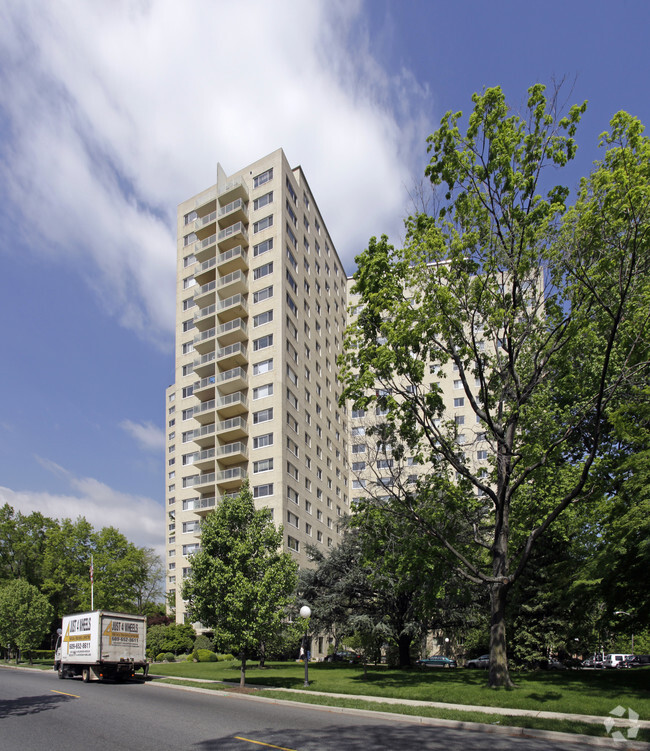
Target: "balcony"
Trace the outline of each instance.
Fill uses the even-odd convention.
[[[195,270],[194,275],[195,280],[199,285],[203,285],[215,279],[217,260],[215,255],[199,265]]]
[[[236,342],[241,342],[247,339],[247,326],[245,321],[241,318],[237,318],[220,325],[217,330],[217,338],[220,348]],[[197,343],[195,341],[194,345],[196,350]]]
[[[193,342],[195,351],[202,355],[210,351],[214,351],[215,347],[215,341],[216,329],[212,328],[202,332],[194,337]]]
[[[224,293],[230,295],[237,293],[246,293],[248,290],[248,281],[246,275],[239,269],[223,276],[219,277],[217,281],[217,286],[220,296],[224,296]]]
[[[194,389],[193,394],[202,401],[205,401],[215,397],[215,385],[216,379],[215,375],[210,375],[210,376],[203,378],[199,381],[194,383]]]
[[[215,372],[215,363],[216,353],[213,351],[204,355],[199,359],[194,361],[193,368],[194,373],[200,378],[204,378],[213,375]]]
[[[211,472],[209,473],[202,474],[194,481],[194,488],[204,488],[207,486],[214,486],[216,479],[216,472]]]
[[[217,234],[213,234],[205,238],[196,241],[194,245],[194,254],[197,261],[202,263],[216,256]]]
[[[218,211],[218,218],[219,226],[222,227],[235,221],[240,221],[248,224],[248,213],[245,202],[240,197],[229,203],[220,207]]]
[[[247,363],[247,350],[246,345],[241,342],[237,342],[233,344],[225,347],[219,348],[216,353],[216,360],[219,366],[223,368],[230,368],[239,365],[243,365]]]
[[[201,240],[214,234],[216,228],[215,224],[217,217],[217,212],[216,210],[194,221],[194,231],[197,235],[197,239]]]
[[[226,299],[219,300],[217,304],[217,314],[220,320],[230,320],[234,317],[241,318],[248,315],[248,311],[245,297],[239,293]]]
[[[247,398],[242,392],[238,391],[218,398],[216,408],[220,417],[234,417],[246,413],[248,410]]]
[[[248,189],[242,177],[234,179],[219,187],[218,192],[219,203],[223,205],[238,198],[242,200],[248,200]]]
[[[196,304],[201,308],[209,305],[215,303],[216,299],[216,293],[217,281],[215,280],[201,286],[197,286],[194,291],[193,298]]]
[[[244,437],[248,435],[247,422],[245,418],[239,417],[235,417],[230,419],[217,423],[216,430],[219,439],[230,440]]]
[[[214,421],[214,413],[216,405],[216,401],[213,399],[194,406],[192,414],[193,418],[203,425]]]
[[[230,249],[242,244],[248,245],[248,234],[245,226],[242,222],[238,222],[223,229],[218,232],[217,240],[219,248],[222,251]]]
[[[247,445],[240,441],[229,443],[218,447],[217,452],[217,459],[220,464],[228,465],[231,464],[240,463],[248,460]]]
[[[222,372],[217,375],[217,385],[220,395],[226,395],[247,388],[248,384],[246,371],[240,367],[236,367],[229,370]]]
[[[215,423],[210,423],[212,424],[204,425],[200,429],[195,429],[193,433],[193,441],[198,444],[202,448],[207,448],[215,445]]]
[[[214,327],[216,310],[216,303],[208,306],[209,307],[202,308],[195,313],[194,318],[195,327],[200,331],[204,331],[210,327]]]
[[[231,488],[238,487],[247,477],[247,473],[245,469],[241,467],[233,467],[217,473],[216,482],[220,487]]]
[[[200,470],[201,472],[210,471],[210,470],[214,471],[215,467],[215,461],[216,449],[213,447],[196,453],[193,466]]]
[[[215,509],[216,502],[216,498],[213,496],[209,497],[202,497],[195,500],[193,509],[195,513],[201,516],[205,516],[206,515]]]
[[[240,245],[220,253],[217,258],[217,264],[220,273],[225,274],[238,269],[244,271],[248,271],[248,252]]]

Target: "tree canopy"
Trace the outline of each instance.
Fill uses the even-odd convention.
[[[380,513],[405,516],[416,523],[433,556],[443,556],[463,577],[489,590],[491,600],[490,685],[511,685],[507,664],[505,614],[509,592],[524,570],[536,545],[576,503],[594,503],[603,491],[597,469],[607,447],[613,413],[648,373],[650,147],[637,120],[621,112],[601,140],[605,156],[582,182],[576,203],[567,209],[568,189],[560,184],[541,189],[549,166],[557,170],[573,158],[577,146],[574,138],[585,104],[574,106],[562,117],[542,85],[534,85],[524,114],[513,114],[500,87],[475,94],[465,133],[460,129],[461,113],[448,113],[429,141],[431,160],[425,172],[434,186],[447,186],[436,213],[419,212],[407,219],[405,247],[396,250],[385,238],[373,239],[358,258],[354,289],[358,314],[347,332],[342,365],[343,397],[358,408],[380,407],[385,419],[369,432],[397,461],[406,456],[422,468],[416,487],[400,481],[381,491]],[[472,415],[466,426],[443,396],[442,380],[453,381],[453,391]],[[365,501],[378,501],[379,493],[370,491]]]
[[[191,558],[191,572],[183,585],[183,598],[188,600],[187,612],[190,618],[213,630],[216,644],[229,649],[241,656],[241,685],[245,684],[246,661],[253,655],[259,653],[265,641],[288,629],[288,606],[293,602],[297,573],[297,564],[290,554],[282,551],[282,528],[276,530],[269,509],[256,509],[249,487],[245,484],[238,496],[222,498],[215,510],[206,517],[201,526],[201,548]]]
[[[57,619],[68,613],[90,610],[91,604],[90,564],[92,556],[94,564],[94,607],[144,614],[162,598],[163,570],[161,560],[152,549],[137,547],[115,528],[105,527],[97,531],[85,518],[54,520],[37,513],[24,515],[6,504],[0,510],[0,583],[20,578],[35,586],[49,599]]]

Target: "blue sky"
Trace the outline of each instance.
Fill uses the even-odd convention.
[[[302,164],[348,274],[370,236],[385,233],[398,242],[413,188],[421,179],[426,161],[425,140],[447,110],[469,110],[473,91],[501,84],[514,107],[524,104],[528,85],[563,80],[568,103],[590,101],[578,134],[579,156],[561,180],[572,188],[598,156],[597,139],[614,113],[623,108],[650,124],[648,29],[650,6],[645,0],[566,0],[541,3],[416,0],[240,0],[151,0],[5,0],[0,8],[0,322],[0,501],[26,513],[36,509],[57,518],[83,515],[97,527],[115,524],[135,543],[163,548],[164,390],[173,378],[173,340],[176,204],[214,183],[218,160],[229,173],[282,145],[292,165]]]

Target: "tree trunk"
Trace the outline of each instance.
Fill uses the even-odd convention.
[[[409,667],[411,664],[410,648],[412,640],[411,637],[401,632],[398,638],[399,662],[399,667],[402,668]]]
[[[241,666],[240,675],[240,687],[244,688],[245,684],[246,659],[245,653],[240,653]]]
[[[491,608],[489,676],[488,685],[493,688],[502,687],[510,688],[515,687],[509,676],[506,649],[506,636],[505,609],[508,589],[508,585],[503,583],[493,583],[490,590]]]
[[[260,652],[259,667],[261,668],[265,667],[265,643],[263,640],[260,644]]]

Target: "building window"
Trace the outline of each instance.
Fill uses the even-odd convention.
[[[293,537],[289,535],[287,538],[287,544],[289,549],[294,551],[295,552],[299,552],[299,541]]]
[[[273,310],[269,310],[262,313],[258,314],[253,317],[253,323],[254,327],[260,326],[270,322],[273,320]]]
[[[365,453],[366,449],[366,444],[354,444],[352,447],[352,453],[355,454],[361,453]]]
[[[273,407],[262,410],[253,413],[253,423],[256,424],[272,420],[273,418]]]
[[[254,269],[253,276],[254,280],[257,280],[273,273],[273,262],[268,263]]]
[[[299,528],[299,517],[295,514],[292,512],[288,510],[287,513],[287,523],[294,527]]]
[[[253,400],[255,400],[273,395],[273,383],[268,383],[253,389]]]
[[[254,200],[253,205],[254,210],[257,210],[273,202],[273,190],[267,193]]]
[[[273,179],[273,168],[271,168],[253,178],[253,187],[257,188]]]
[[[256,257],[273,249],[273,238],[270,238],[262,242],[253,246],[253,256]]]
[[[258,436],[253,438],[253,448],[256,449],[267,447],[273,445],[273,432]]]
[[[477,458],[477,460],[487,460],[488,456],[488,451],[486,450],[480,450],[476,452]]]
[[[463,407],[464,405],[464,397],[460,397],[458,398],[454,398],[454,407],[458,408],[459,407]]]
[[[256,351],[273,346],[273,334],[269,334],[253,341],[253,350]]]
[[[268,484],[258,485],[253,487],[253,497],[256,498],[267,497],[273,495],[273,483],[266,483]]]
[[[253,223],[253,232],[254,234],[273,226],[273,214],[268,216]]]
[[[297,195],[287,175],[286,180],[286,186],[290,195],[294,202],[295,204],[297,201]]]
[[[258,291],[254,292],[253,297],[253,302],[258,303],[270,298],[273,296],[273,286],[271,285]]]
[[[253,464],[253,470],[255,474],[270,471],[273,469],[273,458],[263,459],[264,460],[255,461]]]
[[[298,315],[298,309],[296,304],[290,295],[287,291],[286,296],[287,305],[293,314],[297,317]]]
[[[259,375],[273,370],[273,358],[269,358],[269,359],[258,362],[253,365],[253,375]]]

